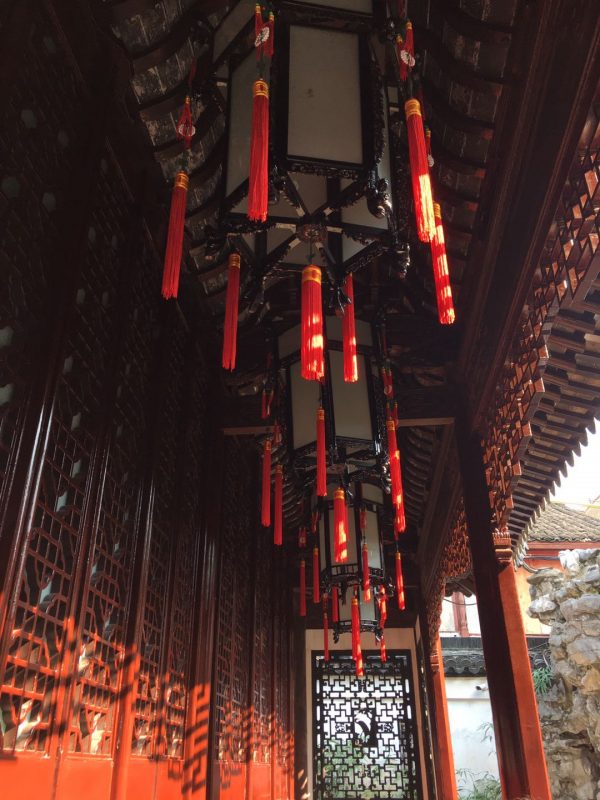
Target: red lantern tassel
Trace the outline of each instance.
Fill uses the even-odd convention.
[[[265,439],[263,446],[262,488],[261,522],[264,527],[269,527],[271,523],[271,457],[272,445],[270,439]]]
[[[281,464],[277,464],[275,472],[274,503],[275,506],[274,511],[274,545],[282,545],[282,528],[283,506],[283,469]]]
[[[332,587],[332,620],[334,624],[339,622],[339,591],[337,586]]]
[[[267,217],[268,193],[268,155],[269,133],[269,89],[267,83],[261,79],[254,81],[253,90],[253,102],[250,157],[248,208],[247,216],[251,221],[264,222]]]
[[[317,604],[320,602],[320,574],[319,551],[319,547],[313,547],[313,602]]]
[[[387,653],[384,635],[382,634],[380,641],[380,658],[382,663],[385,663],[387,660]]]
[[[329,638],[328,615],[326,609],[323,613],[323,623],[324,645],[324,658],[327,663],[330,660],[329,643]]]
[[[317,434],[316,438],[317,456],[317,496],[327,496],[327,481],[325,427],[325,416],[323,408],[317,409]]]
[[[353,283],[353,277],[350,273],[346,278],[344,286],[344,290],[350,301],[344,310],[343,325],[343,345],[344,367],[344,380],[347,382],[356,382],[358,377],[357,345],[355,323],[355,313]]]
[[[223,368],[231,370],[235,369],[237,335],[238,311],[240,280],[240,256],[233,253],[229,255],[228,264],[228,281],[227,286],[222,363]]]
[[[406,524],[404,503],[401,459],[399,449],[396,452],[398,468],[399,484],[399,493],[396,498],[395,532],[399,534],[406,530]]]
[[[455,314],[446,252],[444,232],[441,215],[440,204],[434,203],[434,212],[436,227],[435,235],[431,243],[431,249],[439,320],[441,324],[452,324],[455,320]]]
[[[396,590],[398,603],[398,607],[401,611],[405,610],[405,595],[400,552],[396,551]]]
[[[182,171],[176,172],[172,193],[168,233],[164,265],[162,287],[162,295],[164,299],[177,298],[178,290],[183,248],[184,227],[187,196],[189,181],[188,175]]]
[[[306,529],[303,525],[299,530],[299,538],[298,543],[299,549],[304,549],[306,546]]]
[[[399,453],[397,443],[395,424],[393,418],[388,418],[386,422],[387,440],[390,463],[390,474],[392,494],[392,501],[395,508],[397,507],[398,499],[401,495],[401,481],[400,472]]]
[[[306,570],[305,561],[303,558],[300,562],[300,617],[306,617]]]
[[[431,241],[435,234],[435,224],[432,194],[421,108],[418,100],[410,99],[405,103],[411,175],[418,234],[420,240],[426,242]]]
[[[347,561],[348,556],[347,545],[347,519],[344,489],[340,488],[334,492],[334,560],[339,563]]]
[[[371,596],[370,575],[369,570],[368,547],[366,541],[364,541],[362,547],[362,585],[365,602],[370,602]]]
[[[358,652],[360,648],[360,614],[358,600],[355,596],[352,599],[351,615],[352,645],[352,658],[356,661],[358,656]]]
[[[302,273],[301,312],[301,375],[307,380],[320,380],[324,375],[324,354],[323,325],[321,287],[321,271],[319,267],[309,264]]]
[[[415,63],[414,56],[414,37],[412,24],[409,20],[406,24],[406,32],[404,42],[401,37],[397,37],[397,47],[399,63],[399,71],[401,80],[406,81],[411,70]]]
[[[379,620],[381,629],[384,629],[387,619],[387,597],[385,593],[379,598],[380,622]]]

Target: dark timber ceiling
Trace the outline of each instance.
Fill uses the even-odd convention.
[[[415,29],[415,44],[421,59],[426,111],[432,134],[435,191],[442,204],[453,288],[459,321],[454,330],[442,330],[436,321],[430,263],[427,252],[413,241],[413,262],[403,283],[375,262],[356,276],[355,289],[358,314],[370,320],[385,303],[388,343],[396,368],[397,392],[446,386],[457,356],[464,324],[472,312],[470,301],[482,276],[474,245],[485,240],[490,223],[489,210],[500,183],[504,158],[532,48],[526,39],[528,4],[517,0],[432,0],[407,4]],[[197,57],[200,98],[195,107],[197,133],[194,140],[187,224],[188,250],[181,302],[185,309],[187,294],[201,299],[201,308],[219,324],[224,306],[226,266],[205,257],[206,226],[216,226],[225,142],[226,78],[215,70],[236,47],[247,48],[254,37],[250,23],[213,64],[213,43],[229,13],[239,11],[241,3],[215,0],[125,0],[97,4],[104,24],[126,49],[132,65],[130,109],[145,125],[154,156],[163,171],[166,193],[182,150],[174,134],[191,63]],[[532,439],[525,456],[513,520],[516,530],[525,527],[563,463],[577,448],[598,409],[600,352],[597,310],[600,286],[595,283],[585,305],[560,312],[552,330],[550,363],[545,371],[546,393],[535,416]],[[403,428],[400,437],[405,455],[407,517],[416,530],[421,525],[440,443],[441,428],[417,424]],[[253,395],[265,363],[264,335],[242,306],[240,321],[239,367],[229,383],[232,394]],[[267,286],[270,312],[286,328],[298,320],[299,294],[297,282],[288,278]],[[393,87],[397,79],[391,64],[384,80]],[[375,1],[374,8],[382,11],[384,3]]]

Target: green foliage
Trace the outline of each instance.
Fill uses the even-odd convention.
[[[532,674],[535,692],[539,697],[544,697],[551,688],[553,681],[553,674],[550,666],[543,666],[545,667],[540,667],[533,670]]]
[[[459,795],[460,800],[502,800],[502,795],[500,782],[489,773],[475,773],[471,770],[467,769],[462,769],[457,771],[457,776]],[[465,788],[467,784],[472,784],[470,789]]]

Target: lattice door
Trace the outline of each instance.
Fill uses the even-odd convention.
[[[382,665],[378,654],[365,654],[366,678],[362,681],[355,677],[354,664],[349,654],[336,652],[327,664],[322,655],[315,655],[313,663],[313,718],[314,800],[420,800],[422,796],[419,768],[417,730],[410,651],[388,652],[388,662]]]

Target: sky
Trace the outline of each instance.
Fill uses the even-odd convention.
[[[559,501],[575,507],[579,504],[588,504],[600,496],[600,421],[596,421],[596,433],[588,435],[588,446],[581,448],[581,456],[575,458],[573,467],[568,466],[567,477],[561,477],[561,486],[555,488],[555,493],[551,497],[551,501]]]

